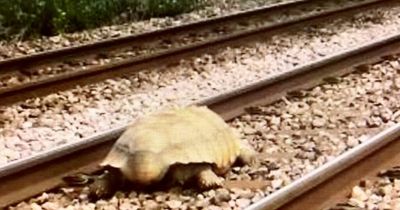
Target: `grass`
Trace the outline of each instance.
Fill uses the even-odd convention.
[[[0,0],[0,38],[5,39],[15,36],[24,38],[41,35],[49,36],[61,33],[79,31],[113,23],[122,13],[128,14],[129,20],[139,20],[153,17],[172,16],[197,9],[202,5],[203,0]]]

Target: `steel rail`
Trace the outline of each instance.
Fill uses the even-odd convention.
[[[225,120],[229,120],[244,113],[244,109],[249,106],[272,103],[280,98],[290,91],[310,88],[321,83],[325,77],[340,76],[354,71],[354,67],[363,64],[376,62],[382,59],[382,55],[391,55],[400,53],[400,33],[399,35],[391,36],[339,53],[303,66],[296,68],[291,71],[271,78],[267,78],[259,82],[218,95],[205,100],[200,101],[196,104],[209,106],[213,110],[222,116]],[[127,125],[104,132],[78,142],[62,146],[53,150],[41,153],[35,156],[19,160],[11,163],[0,168],[0,208],[4,207],[56,187],[60,184],[61,177],[65,175],[79,171],[90,173],[97,169],[97,163],[103,158],[110,148],[117,136],[121,134]]]
[[[43,80],[31,82],[13,87],[0,90],[0,104],[8,104],[23,100],[28,98],[42,96],[53,92],[75,87],[77,85],[84,85],[103,80],[112,77],[120,76],[144,69],[174,64],[177,60],[184,59],[205,53],[214,54],[225,47],[230,46],[236,46],[259,40],[261,36],[272,35],[277,34],[283,31],[293,31],[312,23],[328,21],[339,16],[351,15],[352,13],[375,7],[387,3],[396,3],[396,1],[390,0],[373,0],[359,4],[352,5],[338,9],[332,9],[324,11],[294,20],[285,21],[244,31],[241,31],[205,41],[149,55],[140,56],[118,62],[95,67],[82,71],[78,71],[47,78]]]
[[[275,192],[247,208],[247,210],[265,210],[286,209],[322,209],[327,208],[326,201],[332,199],[328,196],[336,195],[338,191],[345,187],[344,183],[348,185],[362,178],[372,171],[376,172],[380,169],[384,168],[382,165],[392,164],[395,160],[398,164],[400,155],[400,122],[374,136],[360,145],[355,147],[323,165],[297,180]],[[363,167],[363,170],[358,170]]]

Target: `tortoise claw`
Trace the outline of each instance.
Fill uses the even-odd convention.
[[[78,174],[69,175],[62,177],[62,179],[67,185],[72,186],[81,186],[86,185],[92,183],[94,179],[92,176],[86,174],[80,173],[76,173]]]

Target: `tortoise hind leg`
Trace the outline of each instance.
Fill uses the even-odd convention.
[[[211,166],[203,166],[201,170],[198,172],[197,176],[198,180],[198,184],[201,189],[208,189],[212,188],[221,187],[223,184],[224,179],[216,175],[213,171]]]
[[[248,164],[252,165],[256,163],[256,155],[257,153],[253,150],[251,146],[246,143],[243,143],[241,144],[240,153],[238,157],[238,160],[243,164]]]
[[[196,184],[200,189],[204,190],[220,186],[222,187],[223,179],[217,176],[213,171],[211,165],[207,164],[187,164],[185,165],[175,165],[171,166],[169,176],[173,178],[173,182],[182,185],[189,183],[192,184]],[[195,183],[191,182],[194,181]]]

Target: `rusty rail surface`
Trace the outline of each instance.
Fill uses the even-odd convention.
[[[391,55],[400,53],[400,34],[395,36],[385,37],[380,40],[365,44],[365,45],[342,52],[336,54],[309,64],[298,67],[289,72],[248,85],[196,103],[202,105],[207,105],[214,111],[221,115],[225,120],[229,120],[244,113],[245,108],[251,106],[272,103],[291,91],[310,88],[323,82],[323,78],[341,76],[352,72],[358,65],[374,63],[381,60],[383,55]],[[102,159],[109,150],[114,141],[124,130],[126,126],[122,126],[72,144],[65,145],[50,151],[44,152],[38,155],[11,163],[0,168],[0,208],[10,205],[61,185],[61,177],[78,171],[83,172],[90,173],[98,169],[97,163]]]
[[[206,53],[210,54],[214,54],[228,46],[236,46],[265,39],[266,35],[271,36],[286,31],[295,31],[310,24],[319,23],[335,19],[339,16],[344,17],[366,9],[374,8],[389,3],[396,3],[396,1],[390,0],[371,0],[365,2],[337,9],[333,9],[310,15],[294,20],[285,21],[274,24],[237,32],[221,36],[216,38],[163,51],[152,54],[135,57],[113,63],[97,66],[80,71],[75,71],[46,78],[38,81],[34,80],[30,82],[0,90],[0,104],[9,104],[29,98],[43,96],[55,92],[75,87],[77,85],[84,85],[127,74],[144,69],[168,65],[172,65],[181,59],[185,59]],[[260,11],[270,11],[281,7],[276,6],[274,7],[268,7],[264,10],[257,10],[254,15],[263,13]],[[296,5],[303,5],[314,1],[297,1]],[[236,19],[245,17],[246,12],[235,15]],[[285,7],[294,6],[288,3],[282,5]],[[224,17],[222,21],[229,21],[228,17]],[[182,27],[177,27],[182,31]],[[150,35],[156,37],[160,35]],[[168,31],[172,29],[164,29]],[[134,40],[138,41],[138,38]]]

